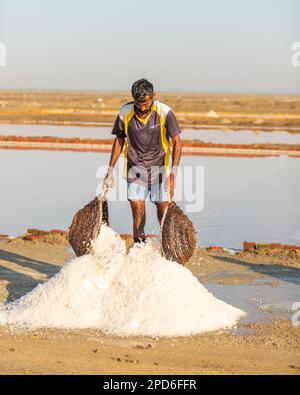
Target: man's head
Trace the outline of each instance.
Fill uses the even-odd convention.
[[[144,116],[150,113],[155,95],[152,83],[145,79],[141,79],[133,83],[131,91],[132,92],[132,96],[134,100],[135,111],[137,115]]]

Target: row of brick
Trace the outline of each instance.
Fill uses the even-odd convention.
[[[30,241],[42,239],[51,234],[59,234],[64,235],[68,232],[59,230],[44,231],[32,232],[31,228],[29,233],[27,230],[28,235],[24,236],[24,240]],[[121,238],[125,239],[123,240],[129,239],[133,239],[133,238],[132,234],[120,234]],[[146,238],[154,238],[158,237],[158,235],[152,234],[148,234],[147,233]]]
[[[281,243],[261,243],[251,242],[245,241],[243,244],[244,251],[250,251],[266,249],[273,249],[292,250],[296,250],[300,251],[300,246],[294,245],[289,245]],[[206,248],[209,252],[222,252],[227,251],[227,249],[223,247],[219,246],[211,246]]]
[[[46,236],[48,236],[52,234],[66,235],[68,233],[64,230],[58,229],[52,229],[48,231],[46,231],[34,228],[30,228],[28,229],[27,230],[27,235],[24,236],[24,240],[32,241],[35,240],[42,239]]]
[[[299,250],[300,252],[300,246],[294,245],[290,245],[279,243],[260,243],[245,241],[243,244],[244,251],[249,251],[265,249],[277,249],[290,250],[290,249]]]
[[[211,247],[207,247],[206,250],[210,252],[224,252],[224,248],[219,246],[209,246]]]
[[[25,142],[48,143],[64,143],[97,144],[103,144],[110,145],[113,143],[113,139],[109,139],[73,138],[54,137],[48,136],[26,136],[4,135],[0,135],[0,141],[5,141]],[[234,144],[212,143],[208,142],[196,141],[187,140],[183,139],[183,146],[188,147],[194,147],[217,148],[224,148],[258,150],[264,149],[279,150],[277,151],[284,150],[300,151],[300,145],[279,144],[264,143],[266,144]],[[172,142],[169,143],[172,145]]]
[[[284,152],[285,155],[296,158],[300,157],[300,150],[289,151],[270,151],[266,154],[261,148],[261,150],[251,151],[251,153],[244,153],[238,152],[238,148],[235,153],[235,149],[230,152],[211,152],[207,146],[203,152],[185,151],[183,146],[182,156],[193,156],[216,157],[228,157],[247,158],[251,158],[278,157]],[[111,145],[106,144],[102,144],[100,148],[91,147],[87,145],[85,148],[75,147],[71,147],[61,144],[61,146],[46,146],[38,143],[34,146],[24,146],[12,145],[11,143],[6,145],[0,142],[0,149],[28,151],[35,150],[74,152],[88,152],[109,153],[111,150]],[[195,147],[196,150],[199,147]]]
[[[60,147],[54,147],[32,146],[10,146],[12,145],[6,146],[0,145],[0,149],[28,151],[35,150],[55,151],[82,152],[89,152],[108,153],[111,151],[111,147],[107,145],[107,147],[98,149],[92,148],[94,149],[88,148],[84,149],[80,148]],[[226,157],[249,158],[255,158],[260,157],[258,158],[271,157],[279,157],[279,154],[271,154],[271,153],[267,155],[263,154],[252,154],[232,153],[234,152],[226,153],[213,153],[208,151],[204,152],[184,152],[183,150],[182,155],[185,156],[192,156],[215,157]],[[298,154],[294,152],[288,153],[288,156],[296,157],[300,157],[300,150]]]
[[[42,230],[35,228],[28,228],[27,231],[27,233],[32,234],[45,234],[54,233],[65,234],[66,232],[65,230],[57,229],[52,229],[48,231]]]
[[[250,251],[266,249],[299,250],[300,252],[300,246],[295,245],[291,245],[280,243],[260,243],[249,241],[244,241],[243,246],[244,251]],[[27,229],[27,233],[24,237],[25,240],[34,240],[41,239],[50,234],[55,234],[66,235],[67,231],[59,229],[52,229],[48,231],[32,228]],[[223,252],[227,250],[227,249],[220,246],[212,246],[205,248],[210,252]],[[133,235],[124,233],[119,235],[124,239],[132,239]],[[146,234],[146,238],[155,238],[159,236],[156,234]],[[9,238],[9,235],[5,234],[0,234],[0,238]]]

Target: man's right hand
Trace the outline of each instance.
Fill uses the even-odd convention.
[[[115,177],[113,171],[113,169],[109,170],[104,180],[103,185],[103,189],[109,190],[115,186]]]

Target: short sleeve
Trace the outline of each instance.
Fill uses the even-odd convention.
[[[180,133],[181,133],[181,130],[179,126],[176,118],[174,112],[170,109],[166,117],[166,127],[168,134],[171,138],[173,138]]]
[[[126,138],[125,131],[125,129],[124,124],[119,115],[118,115],[115,121],[111,134],[114,135],[115,135],[120,138]]]

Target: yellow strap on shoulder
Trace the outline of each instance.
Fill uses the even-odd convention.
[[[123,173],[123,177],[126,178],[127,176],[127,163],[128,145],[128,139],[127,137],[126,140],[124,148],[124,160]],[[134,110],[133,108],[125,117],[124,124],[125,128],[125,132],[126,138],[128,134],[128,126],[131,119],[134,115]]]
[[[165,151],[165,156],[164,163],[167,177],[168,176],[170,175],[170,148],[169,143],[167,139],[167,132],[165,124],[165,119],[158,107],[157,105],[154,105],[154,110],[158,113],[160,120],[160,125],[161,139],[163,147]]]

